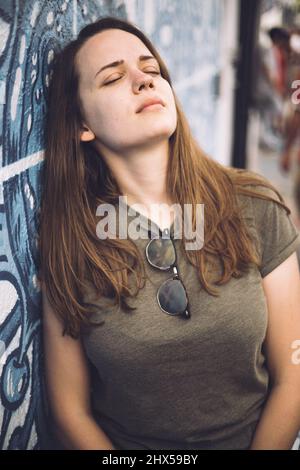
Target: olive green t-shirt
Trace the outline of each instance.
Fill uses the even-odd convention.
[[[159,286],[172,275],[172,271],[161,271],[149,265],[145,257],[145,248],[150,239],[134,240],[143,255],[148,276],[145,286],[129,304],[138,308],[128,313],[111,305],[108,299],[98,298],[92,288],[86,295],[87,301],[97,298],[98,312],[93,314],[97,320],[105,320],[104,325],[87,330],[82,337],[84,346],[91,368],[93,410],[98,424],[118,449],[248,449],[268,394],[269,375],[264,352],[264,342],[268,320],[267,304],[262,285],[262,279],[279,265],[296,250],[300,243],[298,232],[285,210],[275,203],[248,196],[239,196],[239,203],[245,220],[262,260],[261,270],[253,266],[242,278],[232,278],[227,284],[217,287],[219,298],[208,294],[200,285],[195,268],[183,256],[180,239],[175,240],[179,273],[188,294],[191,316],[189,320],[164,313],[159,307],[156,297]],[[150,220],[140,214],[140,227],[148,232]],[[278,199],[274,191],[261,187],[261,191]],[[169,231],[174,235],[172,223]]]

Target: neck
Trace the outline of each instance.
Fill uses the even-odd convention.
[[[169,143],[167,139],[153,146],[128,152],[121,155],[106,150],[100,149],[101,154],[112,172],[123,195],[127,197],[127,204],[130,205],[138,203],[148,207],[152,204],[173,204],[167,190],[166,181],[168,160],[169,156]]]

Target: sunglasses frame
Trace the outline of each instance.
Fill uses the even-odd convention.
[[[156,295],[158,304],[161,310],[165,313],[171,316],[181,316],[186,319],[190,319],[191,317],[187,292],[183,282],[180,277],[177,264],[177,254],[176,249],[173,238],[170,233],[168,229],[164,229],[162,232],[159,228],[159,233],[160,237],[158,238],[151,238],[152,233],[149,230],[149,236],[150,240],[147,245],[145,250],[147,262],[153,267],[162,271],[166,271],[172,268],[173,270],[173,275],[164,281],[160,286],[157,291]],[[183,312],[175,313],[174,314],[167,311],[161,306],[159,299],[159,292],[162,287],[165,283],[169,282],[171,280],[179,280],[185,292],[186,297],[187,301],[187,304]],[[171,240],[173,247],[175,255],[175,260],[170,266],[166,267],[160,267],[152,263],[149,258],[148,253],[148,248],[153,241],[160,239],[161,238]]]

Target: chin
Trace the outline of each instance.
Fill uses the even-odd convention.
[[[167,138],[171,136],[174,132],[176,129],[177,123],[175,126],[173,122],[171,124],[169,123],[159,123],[159,121],[157,121],[157,126],[153,126],[156,128],[154,129],[153,130],[153,134],[164,136]]]

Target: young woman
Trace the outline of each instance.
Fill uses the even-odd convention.
[[[42,285],[46,378],[51,414],[63,447],[73,449],[287,449],[291,447],[300,428],[300,366],[297,360],[300,340],[300,282],[296,254],[299,236],[281,196],[269,182],[254,173],[222,166],[205,155],[194,140],[173,89],[168,71],[154,46],[135,25],[120,19],[107,17],[85,27],[78,36],[57,55],[52,76],[46,132],[45,167],[40,228],[40,278]],[[204,204],[204,241],[191,249],[185,232],[178,236],[179,211],[174,214],[173,205],[192,207],[190,221],[195,232],[200,234],[198,204]],[[115,208],[115,214],[127,213],[127,222],[136,223],[138,238],[128,229],[127,236],[114,236],[112,223],[105,239],[101,226],[106,216],[102,208]],[[117,218],[118,228],[124,231],[124,218]],[[156,203],[163,210],[149,213]],[[136,203],[143,209],[133,212]]]

